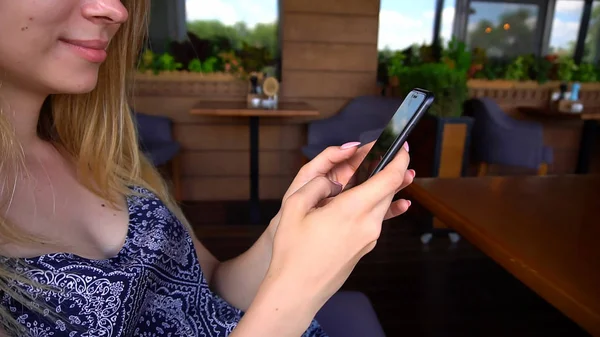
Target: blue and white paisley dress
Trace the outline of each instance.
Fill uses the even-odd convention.
[[[236,326],[243,314],[212,291],[203,275],[190,235],[185,226],[179,222],[161,201],[145,189],[134,188],[144,196],[129,196],[127,200],[130,220],[129,229],[124,246],[117,256],[104,260],[92,260],[65,253],[50,254],[25,260],[24,266],[18,268],[18,273],[54,288],[33,288],[16,281],[11,285],[25,288],[37,299],[47,303],[44,315],[31,311],[15,301],[7,294],[1,294],[0,302],[32,336],[106,337],[127,336],[199,336],[208,337],[227,336]],[[326,337],[325,333],[314,319],[303,337]]]

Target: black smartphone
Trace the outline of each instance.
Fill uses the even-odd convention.
[[[364,156],[354,175],[346,185],[344,190],[354,187],[362,183],[383,169],[395,156],[400,150],[406,141],[409,134],[434,101],[434,93],[423,89],[415,88],[408,94],[385,127],[373,130],[365,130],[360,137],[361,145],[356,154]]]

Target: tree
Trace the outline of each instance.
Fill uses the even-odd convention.
[[[499,22],[495,24],[489,20],[482,20],[478,22],[474,28],[468,31],[467,42],[470,48],[478,47],[486,50],[486,54],[491,57],[506,58],[510,58],[534,52],[535,26],[528,23],[531,19],[536,17],[527,9],[523,8],[511,12],[507,12],[499,18]]]
[[[188,30],[197,36],[201,39],[213,41],[224,38],[230,41],[231,46],[237,50],[241,50],[245,43],[254,47],[262,48],[266,48],[271,55],[278,55],[278,23],[259,23],[253,28],[249,28],[245,22],[238,22],[232,25],[227,25],[217,20],[197,20],[187,23]]]

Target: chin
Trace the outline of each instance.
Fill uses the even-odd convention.
[[[58,83],[55,82],[50,85],[54,94],[83,94],[88,93],[95,89],[97,85],[98,81],[98,71],[97,71],[86,74],[84,73],[73,74],[69,76],[62,77]]]

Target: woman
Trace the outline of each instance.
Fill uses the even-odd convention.
[[[248,251],[231,261],[218,262],[193,234],[179,207],[173,202],[157,172],[139,152],[134,125],[128,108],[126,84],[131,75],[146,27],[148,0],[0,0],[0,150],[3,158],[0,163],[2,212],[0,219],[0,268],[1,318],[4,334],[43,336],[295,336],[326,336],[313,317],[321,306],[338,290],[360,258],[375,246],[382,220],[405,212],[411,203],[403,199],[392,203],[393,194],[413,181],[414,171],[406,169],[409,161],[407,146],[388,167],[368,182],[339,194],[360,160],[356,143],[330,148],[302,168],[283,198],[281,209],[257,242]]]

